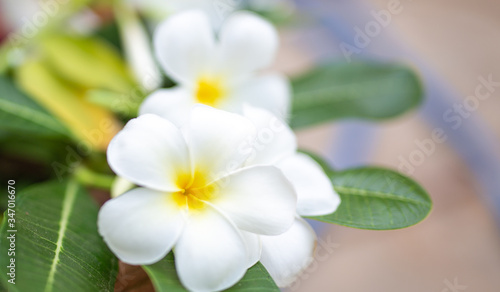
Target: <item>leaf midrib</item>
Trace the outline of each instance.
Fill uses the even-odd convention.
[[[348,79],[338,80],[340,79],[334,80],[338,83],[331,84],[327,87],[329,88],[342,86],[346,86],[359,85],[359,83],[379,83],[381,79],[385,81],[385,80],[396,77],[401,76],[403,72],[407,74],[406,68],[400,68],[396,67],[391,69],[384,72],[373,72],[369,74],[359,75],[355,79]],[[309,86],[310,81],[303,80],[295,80],[295,87],[304,87],[303,83]],[[324,74],[330,72],[316,72],[320,75],[323,75],[324,79],[329,79],[333,77],[328,75],[328,78],[325,78]],[[313,88],[307,88],[303,91],[311,90]],[[312,79],[317,79],[316,77]]]
[[[57,270],[57,266],[59,262],[59,257],[62,250],[62,245],[67,226],[69,222],[69,218],[73,209],[77,194],[78,188],[77,184],[73,181],[69,181],[65,192],[63,201],[62,206],[60,223],[58,233],[58,239],[56,244],[56,248],[54,257],[44,291],[47,292],[52,292],[54,281],[55,274]]]
[[[393,82],[392,78],[399,78],[402,72],[396,70],[391,72],[386,75],[372,74],[368,76],[364,76],[356,80],[352,80],[338,84],[333,84],[319,88],[308,88],[300,90],[295,90],[295,97],[292,104],[296,107],[311,108],[321,106],[331,103],[332,101],[337,102],[344,100],[349,100],[360,99],[362,96],[357,96],[353,97],[352,95],[346,96],[330,96],[324,100],[312,100],[308,97],[312,95],[323,95],[332,91],[336,91],[350,89],[354,86],[359,89],[361,83],[366,84],[377,84],[381,82]],[[302,85],[296,85],[296,87],[300,87]]]
[[[334,189],[340,193],[344,193],[346,192],[350,195],[356,196],[377,198],[397,200],[398,201],[414,203],[414,204],[426,206],[430,206],[430,204],[426,202],[413,199],[406,197],[401,197],[393,194],[376,191],[369,191],[357,188],[351,187],[334,185]]]
[[[333,102],[340,102],[346,100],[357,100],[366,97],[362,95],[351,94],[345,93],[348,92],[352,93],[362,87],[358,85],[355,85],[359,87],[354,88],[353,85],[347,84],[343,84],[341,85],[335,85],[327,86],[320,88],[313,89],[296,92],[295,97],[293,101],[293,105],[302,109],[307,109],[314,108],[322,106],[329,105]],[[343,92],[343,95],[332,95],[332,92],[338,93],[339,92]],[[324,96],[326,97],[312,99],[311,96]]]

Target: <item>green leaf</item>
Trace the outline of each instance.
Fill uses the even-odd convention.
[[[177,276],[173,254],[169,253],[164,259],[157,263],[149,266],[143,266],[143,267],[150,277],[153,283],[156,292],[184,292],[188,291],[181,284]],[[262,264],[258,263],[250,268],[242,280],[231,288],[224,291],[239,292],[278,292],[280,291]]]
[[[319,67],[300,77],[292,82],[294,96],[292,106],[291,127],[296,128],[304,127],[343,118],[380,119],[393,117],[403,113],[416,106],[422,101],[423,89],[417,76],[410,68],[397,64],[384,64],[369,62],[360,62],[347,64],[331,64]]]
[[[234,286],[226,290],[232,292],[276,292],[280,291],[274,281],[268,273],[264,266],[260,263],[258,263],[250,268],[247,272],[243,279]]]
[[[98,38],[101,38],[105,40],[117,50],[120,54],[121,55],[123,55],[123,50],[121,38],[119,29],[117,24],[116,21],[112,21],[107,24],[105,24],[96,29],[93,34]]]
[[[0,264],[3,270],[0,274],[2,285],[8,287],[10,292],[39,291],[48,292],[69,291],[73,292],[102,291],[113,291],[117,270],[117,260],[109,250],[97,231],[97,219],[98,207],[80,186],[73,181],[67,182],[52,182],[36,185],[19,192],[16,199],[15,216],[17,233],[9,232],[12,227],[7,225],[8,221],[4,220],[0,233],[0,247],[1,251]],[[15,285],[7,282],[9,278],[4,269],[9,265],[10,258],[15,258],[16,273]],[[6,256],[10,243],[6,238],[11,234],[15,234],[15,257]],[[6,211],[5,218],[10,218]]]
[[[371,167],[353,169],[337,172],[329,172],[334,188],[341,197],[341,204],[335,213],[323,216],[309,217],[312,219],[356,228],[378,230],[398,229],[414,225],[423,220],[431,211],[432,203],[430,198],[424,189],[411,179],[391,170]]]
[[[69,131],[55,118],[47,111],[23,93],[6,77],[0,76],[0,129],[12,132],[22,132],[32,134],[50,136],[70,136]]]

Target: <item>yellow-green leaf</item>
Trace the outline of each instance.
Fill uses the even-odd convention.
[[[72,132],[77,139],[96,149],[104,150],[113,136],[117,133],[120,128],[120,124],[110,112],[85,100],[83,91],[72,86],[52,72],[48,66],[40,60],[32,60],[26,62],[17,69],[16,74],[16,79],[21,88],[45,108],[65,124],[68,129]]]
[[[121,58],[117,51],[108,44],[97,38],[83,37],[75,37],[60,35],[52,35],[44,38],[41,43],[44,56],[47,62],[54,70],[59,75],[75,84],[85,88],[93,89],[97,88],[110,90],[118,92],[125,92],[129,91],[133,88],[134,84],[133,80],[124,62]]]

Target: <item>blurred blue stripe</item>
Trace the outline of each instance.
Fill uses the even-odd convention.
[[[461,127],[455,130],[451,129],[451,124],[442,119],[445,111],[453,108],[453,104],[462,101],[464,97],[459,94],[421,58],[402,44],[391,34],[390,29],[386,28],[381,34],[372,39],[372,43],[359,54],[358,58],[374,58],[388,60],[409,61],[417,66],[426,87],[426,100],[421,110],[422,117],[434,127],[443,128],[448,136],[448,142],[460,155],[481,185],[485,200],[494,213],[498,226],[500,226],[500,158],[496,155],[500,145],[494,139],[494,133],[477,114],[472,113],[470,117],[464,121]],[[374,17],[370,14],[373,8],[358,0],[334,0],[330,1],[312,0],[295,0],[296,4],[301,11],[311,14],[325,28],[329,31],[331,37],[339,43],[344,42],[352,45],[355,26],[362,27]],[[335,146],[331,150],[330,160],[337,166],[342,168],[361,164],[368,161],[369,154],[373,141],[373,127],[362,123],[343,122],[339,124],[341,128],[341,134],[337,136]],[[331,55],[325,57],[337,56],[343,58],[338,47],[332,47]],[[491,72],[484,72],[485,77]],[[404,5],[411,5],[407,1]]]

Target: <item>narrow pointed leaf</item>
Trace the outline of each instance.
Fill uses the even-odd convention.
[[[188,291],[183,287],[178,278],[175,268],[175,263],[173,254],[169,253],[163,260],[155,264],[143,267],[150,277],[157,292],[184,292]],[[224,291],[239,292],[278,292],[280,291],[262,264],[258,263],[249,269],[243,279],[232,287]]]
[[[372,119],[381,119],[394,117],[415,107],[421,102],[423,91],[418,77],[410,68],[397,64],[383,64],[371,62],[360,62],[347,64],[331,64],[319,67],[292,81],[293,92],[291,127],[296,128],[309,126],[338,119],[349,118]]]
[[[409,178],[390,170],[372,167],[367,167],[335,172],[329,172],[334,188],[341,197],[341,204],[335,213],[323,216],[309,217],[311,219],[362,229],[383,230],[397,229],[411,226],[425,219],[432,207],[431,199],[422,187]]]
[[[117,260],[107,247],[98,233],[96,224],[98,208],[94,202],[76,182],[50,182],[30,187],[18,193],[16,201],[15,214],[15,226],[9,226],[8,221],[4,219],[0,231],[0,250],[2,254],[0,261],[3,271],[0,275],[1,284],[12,292],[37,291],[50,292],[69,291],[73,292],[102,291],[113,291],[117,270]],[[10,258],[14,258],[16,267],[15,280],[15,285],[8,282],[10,276],[4,271],[10,263]],[[7,237],[11,234],[15,234],[15,256],[6,256],[10,243]],[[7,230],[14,229],[18,231],[14,233]],[[5,213],[5,218],[11,218]]]

